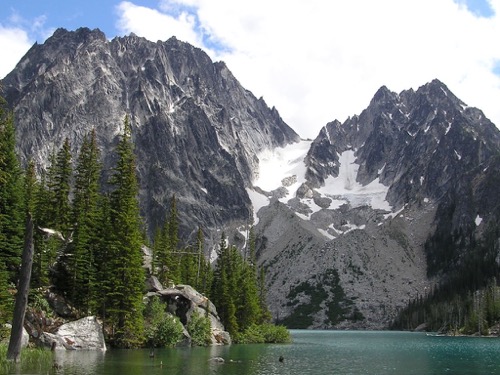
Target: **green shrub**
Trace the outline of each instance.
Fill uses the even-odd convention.
[[[166,305],[161,302],[159,298],[155,296],[149,302],[145,310],[145,316],[146,326],[145,330],[147,339],[150,345],[157,347],[169,347],[174,346],[182,339],[183,331],[183,326],[179,319],[165,311]]]
[[[253,343],[287,343],[291,342],[291,337],[289,332],[284,326],[271,324],[264,324],[260,325],[253,325],[248,328],[243,332],[239,333],[235,338],[235,342],[240,343],[248,344]]]
[[[178,317],[169,314],[165,314],[164,318],[160,321],[155,330],[154,339],[156,346],[163,347],[173,347],[182,340],[183,334],[183,326]]]
[[[267,324],[263,324],[261,329],[266,343],[291,343],[291,337],[289,332],[286,327],[279,325]]]
[[[192,345],[203,346],[209,345],[211,342],[211,326],[209,318],[201,315],[197,312],[194,312],[190,320],[187,325],[187,330],[191,337],[192,341]]]

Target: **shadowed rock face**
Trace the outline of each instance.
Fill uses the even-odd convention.
[[[182,236],[186,237],[200,226],[206,231],[230,224],[246,223],[251,216],[252,209],[245,187],[249,185],[259,163],[255,154],[264,149],[281,146],[298,140],[298,135],[284,123],[275,109],[270,109],[262,99],[257,99],[239,84],[223,62],[213,62],[202,50],[172,38],[164,42],[154,43],[133,35],[108,41],[102,31],[83,28],[72,32],[60,28],[42,45],[35,44],[3,82],[5,96],[15,113],[19,150],[23,161],[33,157],[39,169],[45,168],[51,151],[59,149],[66,138],[70,140],[73,151],[78,150],[83,138],[92,128],[96,128],[98,140],[103,152],[104,169],[108,175],[113,163],[109,151],[116,143],[126,114],[130,115],[136,149],[142,213],[151,232],[163,220],[172,195],[176,195],[180,215]]]
[[[177,285],[177,286],[160,290],[154,293],[149,293],[148,296],[157,296],[167,305],[167,309],[169,313],[178,317],[184,326],[188,324],[195,313],[201,316],[207,317],[210,321],[212,333],[212,345],[231,344],[231,338],[228,332],[224,331],[224,327],[221,322],[215,307],[211,301],[207,298],[188,285]]]

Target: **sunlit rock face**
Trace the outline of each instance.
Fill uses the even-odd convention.
[[[59,28],[43,45],[35,44],[3,81],[4,93],[15,114],[20,153],[24,162],[30,158],[34,159],[39,169],[46,168],[50,153],[60,148],[67,137],[74,151],[78,150],[84,136],[95,127],[104,158],[104,169],[108,174],[113,164],[110,150],[116,143],[126,114],[132,123],[139,176],[141,209],[150,233],[162,222],[170,204],[171,197],[175,194],[181,222],[181,236],[185,238],[200,227],[207,233],[215,229],[247,223],[252,214],[251,202],[244,188],[249,185],[258,166],[257,152],[298,141],[298,135],[282,121],[276,109],[268,107],[262,98],[258,99],[242,87],[223,62],[213,62],[205,52],[175,38],[155,43],[133,35],[107,40],[102,31],[83,28],[72,32]]]

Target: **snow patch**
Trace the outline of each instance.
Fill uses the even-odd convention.
[[[247,188],[248,189],[246,189],[253,206],[253,216],[254,222],[252,224],[257,225],[259,220],[257,216],[258,211],[263,207],[267,206],[269,203],[269,198],[266,196],[255,191],[255,190]]]
[[[331,240],[335,239],[336,237],[332,235],[325,230],[320,228],[318,228],[318,231],[324,236]]]
[[[289,191],[293,190],[294,185],[300,186],[305,180],[306,167],[303,161],[310,147],[312,141],[302,141],[287,146],[283,148],[277,148],[273,150],[265,150],[258,155],[259,163],[259,171],[258,178],[254,181],[254,185],[266,191],[271,191],[282,186],[282,180],[288,177],[296,176],[296,183],[289,187]]]
[[[478,214],[475,219],[475,223],[477,227],[478,226],[482,223],[483,220]]]
[[[452,125],[450,121],[448,124],[448,126],[445,132],[445,135],[449,133],[448,132],[450,131]]]
[[[288,145],[282,148],[277,148],[273,150],[265,150],[258,154],[259,164],[259,169],[256,173],[257,178],[253,182],[254,188],[247,188],[247,192],[252,203],[254,211],[254,225],[258,223],[257,213],[263,207],[270,203],[271,193],[277,189],[281,189],[280,194],[284,194],[279,198],[280,203],[288,204],[291,199],[296,197],[296,192],[306,180],[305,175],[307,169],[304,160],[312,142],[308,140]],[[314,190],[323,197],[327,197],[331,199],[328,209],[335,210],[346,204],[350,203],[351,207],[370,206],[374,209],[378,209],[391,212],[392,208],[386,198],[388,188],[381,183],[379,178],[366,185],[362,185],[356,181],[358,173],[359,166],[355,161],[355,151],[351,149],[338,154],[339,158],[339,175],[335,177],[331,176],[326,179],[323,187]],[[310,220],[311,215],[323,209],[309,196],[301,199],[301,204],[306,205],[308,214],[296,213],[301,219]],[[385,164],[378,172],[381,174],[385,168]]]
[[[359,166],[355,161],[354,150],[343,151],[339,159],[340,164],[339,171],[339,175],[336,177],[331,176],[325,181],[325,185],[317,190],[320,194],[344,203],[350,203],[352,207],[356,207],[368,205],[375,209],[379,209],[391,211],[391,207],[385,198],[389,189],[377,180],[372,181],[370,184],[364,186],[356,181]]]

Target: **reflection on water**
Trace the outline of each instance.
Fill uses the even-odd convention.
[[[99,364],[103,364],[105,357],[105,352],[99,351],[66,351],[58,350],[54,352],[54,362],[58,369],[71,369],[75,374],[84,375],[91,375],[100,373],[97,371]]]
[[[452,374],[500,374],[500,339],[486,338],[429,337],[421,333],[379,332],[319,331],[291,331],[295,342],[284,345],[239,345],[198,348],[156,349],[154,358],[150,358],[150,350],[109,350],[105,352],[56,352],[54,359],[58,366],[39,373],[73,375],[136,375],[140,374],[199,375],[213,374],[218,375],[284,375],[363,374],[398,375],[403,374],[434,375],[447,373]],[[224,363],[219,362],[214,358],[224,358]],[[280,355],[284,357],[283,364],[279,360]]]

